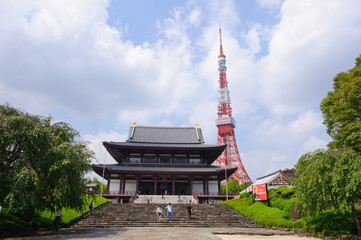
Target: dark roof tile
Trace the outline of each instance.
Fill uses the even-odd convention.
[[[202,132],[200,128],[190,127],[155,127],[139,126],[134,127],[130,127],[127,142],[140,143],[158,143],[165,144],[163,143],[174,144],[199,144],[204,143],[204,138],[203,140]]]

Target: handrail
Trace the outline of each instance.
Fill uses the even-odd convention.
[[[199,201],[197,197],[194,193],[195,192],[192,192],[192,196],[194,200],[195,200],[198,205]]]

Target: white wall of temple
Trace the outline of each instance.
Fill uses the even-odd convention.
[[[119,191],[120,185],[120,179],[110,179],[109,187],[109,191]]]
[[[211,179],[208,183],[208,186],[209,192],[218,192],[218,182],[216,181],[211,181]]]
[[[130,191],[136,191],[136,180],[130,180],[132,179],[128,180],[129,179],[125,180],[125,192]]]
[[[193,192],[203,192],[203,181],[193,181]]]

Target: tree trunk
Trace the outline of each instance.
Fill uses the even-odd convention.
[[[361,235],[361,229],[360,222],[357,215],[357,210],[356,212],[355,206],[352,200],[352,207],[351,205],[352,211],[353,216],[354,214],[355,223],[356,221],[356,226],[358,231],[358,235]]]

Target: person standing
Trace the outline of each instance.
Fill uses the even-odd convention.
[[[161,217],[162,211],[161,205],[158,205],[158,208],[156,209],[157,221],[160,222],[161,221]]]
[[[186,210],[188,214],[188,218],[191,219],[192,208],[190,204],[188,204],[188,207],[187,205]]]
[[[167,219],[169,216],[169,221],[171,222],[172,217],[172,213],[173,207],[170,202],[169,205],[166,207],[167,211]]]
[[[89,214],[92,213],[94,206],[93,200],[89,203],[88,208],[89,206]]]
[[[59,225],[63,222],[62,217],[62,213],[60,209],[61,208],[57,208],[57,211],[56,216],[54,222],[55,227],[56,231],[57,232],[59,228]]]

